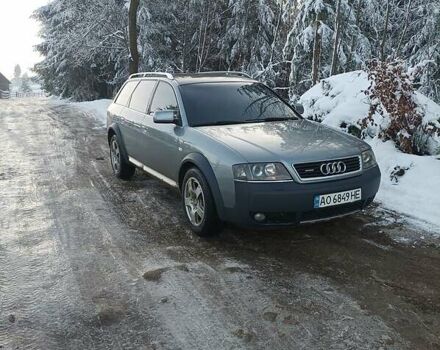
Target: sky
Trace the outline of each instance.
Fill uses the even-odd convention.
[[[42,59],[36,51],[32,47],[40,42],[38,36],[39,26],[37,22],[30,17],[34,10],[43,5],[47,4],[50,0],[14,0],[10,1],[4,0],[0,0],[0,72],[4,74],[8,79],[12,78],[15,65],[20,63],[23,73],[28,70],[36,63]]]

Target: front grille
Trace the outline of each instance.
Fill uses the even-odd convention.
[[[264,223],[258,222],[258,224],[275,225],[293,225],[302,222],[315,221],[324,220],[357,211],[361,210],[369,204],[372,199],[369,200],[339,205],[334,207],[318,208],[303,212],[271,212],[265,213],[266,217],[266,221]],[[255,213],[250,213],[252,220]]]
[[[332,176],[345,174],[358,171],[360,170],[360,157],[356,156],[355,157],[345,158],[330,160],[316,162],[296,164],[293,166],[301,179],[310,179],[322,177],[332,177]],[[329,174],[323,174],[321,171],[321,165],[329,163],[333,163],[336,162],[343,162],[346,167],[345,171],[339,172],[336,174],[331,173]]]
[[[297,223],[297,216],[295,212],[281,212],[277,213],[266,213],[267,222],[270,224],[293,224]]]

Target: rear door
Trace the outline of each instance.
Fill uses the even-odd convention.
[[[153,122],[153,116],[155,111],[171,110],[175,112],[177,116],[180,115],[178,103],[173,87],[168,83],[163,81],[159,81],[150,106],[147,123],[150,125],[151,129],[149,136],[150,140],[150,146],[149,159],[147,165],[167,177],[175,181],[177,180],[178,169],[182,158],[182,152],[179,151],[179,135],[182,131],[182,126],[174,124],[158,124]]]
[[[119,93],[114,103],[120,107],[118,113],[113,116],[113,120],[117,123],[121,132],[122,142],[123,142],[128,153],[130,154],[129,149],[132,149],[132,136],[130,130],[129,110],[128,107],[132,94],[137,85],[138,85],[139,81],[128,81],[123,87]]]
[[[150,143],[149,130],[147,120],[147,111],[152,94],[157,83],[157,80],[141,80],[132,94],[126,114],[126,118],[128,122],[126,128],[126,132],[129,143],[127,149],[129,156],[142,163],[146,164],[150,147]]]

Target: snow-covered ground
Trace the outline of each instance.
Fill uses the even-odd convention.
[[[395,228],[375,218],[356,215],[328,223],[301,227],[289,232],[263,232],[226,227],[221,239],[207,240],[197,239],[190,231],[175,193],[151,177],[139,175],[129,182],[116,180],[112,173],[103,130],[91,131],[90,115],[65,102],[50,99],[17,99],[0,102],[0,131],[4,148],[0,178],[0,225],[1,229],[0,272],[1,307],[0,349],[107,349],[123,343],[124,348],[167,349],[363,349],[429,349],[438,343],[440,324],[438,303],[440,290],[439,249],[434,245],[398,246],[384,237]],[[404,235],[413,235],[407,227],[400,227]]]
[[[107,110],[109,106],[113,101],[109,99],[101,99],[99,100],[84,102],[72,102],[71,104],[81,109],[85,112],[89,114],[93,117],[103,125],[105,125],[107,116]]]
[[[376,200],[385,208],[402,213],[407,217],[440,236],[440,155],[432,156],[419,156],[402,153],[394,145],[391,141],[384,142],[374,137],[366,140],[373,148],[382,173],[381,185]],[[370,83],[365,72],[357,71],[338,75],[325,79],[305,93],[300,99],[305,108],[304,117],[322,121],[322,123],[348,131],[348,128],[367,116],[370,104],[368,98],[363,91],[367,89]],[[416,93],[417,102],[424,116],[424,122],[440,120],[440,106],[421,94]],[[440,146],[436,141],[432,140],[431,148],[435,150]]]
[[[385,207],[405,214],[410,218],[416,219],[424,221],[424,227],[440,236],[440,159],[432,156],[420,156],[405,154],[397,150],[391,141],[384,142],[377,139],[369,141],[375,153],[382,173],[381,186],[376,199]],[[396,166],[405,169],[405,174],[400,177],[391,177],[391,174]]]

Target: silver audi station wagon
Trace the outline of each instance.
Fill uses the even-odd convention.
[[[108,110],[108,138],[113,173],[120,179],[130,179],[138,167],[177,189],[181,192],[183,209],[193,231],[202,236],[217,234],[223,221],[253,227],[279,227],[330,219],[353,213],[363,209],[372,202],[378,190],[381,174],[370,146],[357,138],[321,124],[301,118],[300,107],[294,109],[267,86],[240,72],[210,72],[190,75],[153,72],[134,74],[123,86]]]

